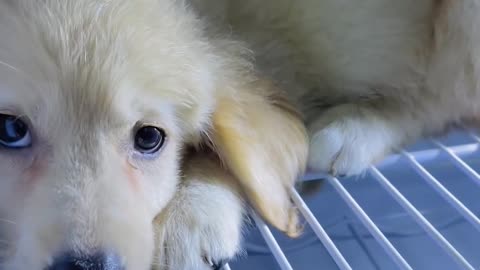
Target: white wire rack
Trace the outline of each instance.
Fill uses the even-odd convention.
[[[441,155],[445,157],[449,163],[454,164],[462,174],[478,185],[480,185],[480,174],[469,165],[461,157],[465,155],[477,154],[480,150],[480,138],[473,133],[465,132],[472,142],[451,146],[437,140],[429,141],[434,148],[408,152],[404,151],[387,159],[384,163],[392,162],[402,159],[425,183],[458,213],[462,217],[479,232],[480,228],[480,219],[422,164],[436,159]],[[420,210],[416,208],[383,172],[380,167],[372,166],[368,171],[369,176],[398,204],[423,231],[443,252],[445,256],[449,256],[459,269],[473,269],[480,266],[471,263],[426,217]],[[389,257],[397,269],[414,269],[409,261],[402,254],[367,213],[362,206],[348,190],[342,181],[335,177],[328,175],[306,175],[305,180],[323,177],[353,213],[358,220]],[[293,201],[316,236],[335,263],[338,269],[346,270],[357,269],[344,255],[320,223],[297,191],[292,188],[291,195]],[[256,214],[252,213],[253,219],[262,237],[276,260],[279,269],[286,270],[294,269],[270,229]],[[235,267],[227,265],[226,269],[235,269]],[[480,194],[480,187],[477,186],[479,196]],[[311,269],[318,269],[312,265]],[[477,255],[480,256],[480,249]]]

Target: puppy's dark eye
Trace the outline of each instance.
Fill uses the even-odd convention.
[[[0,145],[9,148],[26,148],[31,146],[32,140],[31,134],[28,126],[22,119],[17,116],[5,114],[0,114]]]
[[[149,154],[155,153],[161,149],[165,141],[166,137],[165,133],[162,129],[152,126],[143,126],[137,130],[134,140],[135,140],[135,146],[136,150],[142,153]]]

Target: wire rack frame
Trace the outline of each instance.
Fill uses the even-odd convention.
[[[457,167],[472,181],[480,186],[480,174],[462,160],[459,156],[475,153],[480,149],[480,138],[473,132],[465,131],[468,136],[473,139],[474,143],[465,144],[449,147],[436,139],[430,141],[437,148],[413,152],[402,151],[389,159],[393,160],[403,158],[416,173],[436,192],[473,226],[480,232],[480,219],[434,177],[421,163],[434,159],[441,153],[446,154],[450,161]],[[472,265],[421,213],[382,173],[379,168],[372,166],[367,171],[380,185],[405,211],[442,250],[456,262],[460,269],[475,269]],[[339,179],[332,175],[306,175],[304,179],[324,178],[334,189],[376,241],[386,252],[399,269],[413,269],[409,263],[388,239],[344,186]],[[342,254],[296,190],[292,188],[291,197],[296,206],[340,270],[352,270],[352,267]],[[251,215],[257,227],[279,266],[283,270],[294,270],[269,228],[261,218],[252,211]],[[231,270],[230,266],[226,265],[224,270]]]

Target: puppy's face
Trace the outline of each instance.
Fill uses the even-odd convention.
[[[279,229],[292,234],[296,233],[296,218],[287,192],[298,175],[304,169],[308,146],[304,127],[298,116],[271,83],[256,76],[244,58],[242,46],[228,40],[207,39],[201,24],[182,1],[152,0],[81,0],[0,0],[0,122],[0,225],[2,269],[15,270],[71,269],[78,260],[108,263],[108,269],[144,270],[150,268],[155,247],[152,223],[174,194],[179,180],[181,152],[185,146],[203,144],[215,151],[227,169],[235,176],[244,192],[262,216]]]
[[[140,86],[123,80],[115,91],[86,92],[82,94],[76,89],[67,90],[51,85],[46,89],[31,85],[21,85],[16,71],[3,69],[0,79],[7,84],[2,85],[2,92],[13,94],[1,97],[0,110],[0,155],[1,185],[0,202],[5,220],[1,220],[6,242],[9,246],[12,266],[6,269],[40,269],[63,256],[110,256],[109,252],[128,257],[127,269],[145,269],[151,255],[147,252],[153,248],[152,221],[172,196],[177,182],[177,153],[181,141],[173,110],[169,104],[164,104],[160,110],[140,92],[120,88],[123,83],[133,89]],[[36,83],[43,84],[39,79]]]
[[[147,24],[155,15],[140,1],[134,5],[110,5],[83,1],[22,1],[12,4],[2,1],[0,7],[0,44],[0,213],[2,255],[5,269],[47,269],[57,263],[57,269],[69,269],[58,266],[74,257],[109,258],[129,269],[149,269],[154,247],[152,221],[174,194],[178,178],[179,153],[183,145],[192,143],[202,129],[204,112],[211,110],[209,77],[198,70],[208,67],[200,50],[181,47],[194,34],[187,30],[182,33],[168,31],[172,23],[182,23],[166,18],[162,27]],[[196,109],[191,99],[202,102],[204,107]],[[162,43],[150,36],[163,34]]]

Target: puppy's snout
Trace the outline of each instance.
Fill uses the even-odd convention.
[[[89,256],[74,254],[76,253],[66,253],[56,258],[51,266],[48,267],[44,270],[126,270],[122,264],[119,256],[113,253],[97,253]]]

